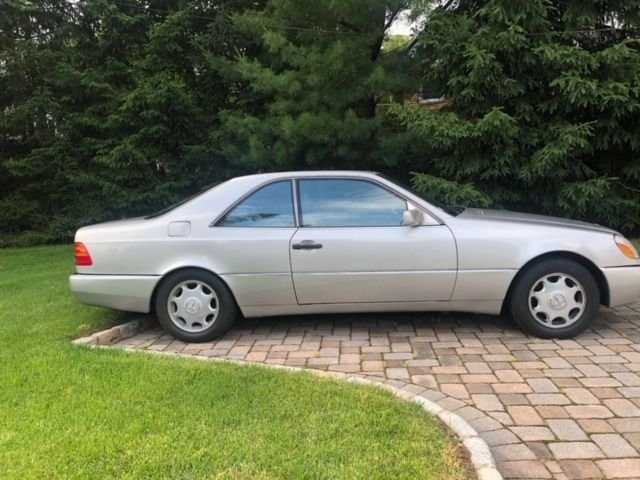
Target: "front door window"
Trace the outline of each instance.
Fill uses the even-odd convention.
[[[365,180],[347,179],[301,179],[299,183],[300,206],[301,210],[303,227],[379,227],[398,226],[402,225],[403,212],[407,209],[407,202],[388,190],[374,183]]]

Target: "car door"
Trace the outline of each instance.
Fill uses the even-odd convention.
[[[296,305],[290,269],[289,246],[292,237],[297,228],[294,210],[292,179],[273,181],[257,188],[238,201],[216,222],[208,243],[210,255],[216,258],[217,272],[233,291],[239,306]]]
[[[397,193],[372,180],[359,178],[301,178],[296,181],[300,227],[291,240],[291,267],[296,296],[299,304],[406,302],[443,301],[450,299],[456,278],[457,256],[454,238],[449,229],[435,221],[419,226],[402,225],[403,214],[409,203]]]

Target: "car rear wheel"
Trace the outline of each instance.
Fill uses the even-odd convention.
[[[589,327],[598,311],[600,303],[600,291],[592,274],[584,267],[578,263],[567,259],[557,258],[544,260],[530,267],[519,277],[510,297],[510,313],[518,325],[527,332],[542,338],[570,338],[582,332]]]
[[[193,269],[189,269],[174,273],[163,280],[156,295],[155,307],[158,320],[164,329],[180,340],[188,342],[202,342],[214,339],[228,331],[237,317],[237,307],[232,295],[224,283],[214,275],[204,271]]]

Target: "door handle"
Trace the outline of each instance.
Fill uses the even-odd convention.
[[[316,243],[315,241],[311,240],[304,240],[299,243],[292,244],[292,249],[295,250],[315,250],[323,248],[322,244]]]

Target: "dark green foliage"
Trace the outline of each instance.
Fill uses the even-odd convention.
[[[233,26],[233,13],[260,6],[260,2],[236,0],[213,2],[114,1],[100,0],[32,4],[22,0],[3,5],[1,55],[7,64],[0,69],[0,244],[49,242],[69,239],[78,226],[102,220],[149,213],[233,174],[227,167],[212,139],[219,124],[218,113],[242,87],[225,73],[226,63],[234,57],[244,41]]]
[[[58,155],[64,151],[58,144],[58,137],[54,117],[61,109],[60,100],[54,91],[55,76],[62,57],[59,51],[68,33],[62,28],[70,12],[66,1],[44,1],[38,6],[32,3],[15,0],[3,3],[0,18],[0,231],[40,230],[47,221],[46,215],[40,208],[39,197],[49,191],[65,174],[65,159]],[[52,198],[50,203],[56,203],[58,199]],[[34,241],[41,237],[34,234]]]
[[[421,63],[427,83],[445,92],[451,103],[450,108],[440,111],[395,109],[397,119],[423,139],[422,174],[415,176],[415,185],[425,192],[471,204],[487,205],[489,198],[494,205],[572,216],[627,229],[637,228],[640,223],[640,35],[640,1],[533,1],[492,0],[483,2],[462,2],[451,10],[440,9],[433,13],[416,47],[416,57]]]
[[[238,174],[287,169],[377,169],[403,180],[411,179],[426,195],[448,203],[504,207],[572,216],[637,231],[640,219],[640,1],[508,0],[433,2],[426,0],[197,0],[81,0],[73,3],[66,0],[0,0],[0,245],[67,241],[79,225],[155,211],[212,183]],[[416,16],[428,12],[428,20],[417,40],[388,39],[388,26],[401,10],[410,8]],[[446,109],[407,108],[401,100],[423,84],[435,97],[445,93],[451,103]]]
[[[389,166],[397,168],[405,146],[399,141],[404,134],[395,132],[377,112],[378,104],[393,94],[416,89],[418,79],[409,75],[415,65],[401,48],[387,54],[382,48],[387,29],[399,13],[411,4],[406,0],[362,0],[310,2],[306,0],[273,0],[264,11],[247,13],[238,17],[237,21],[247,34],[258,41],[261,49],[258,55],[251,56],[241,53],[234,68],[240,78],[251,86],[251,92],[226,114],[220,137],[226,156],[246,167],[261,170],[312,169],[369,169]]]

